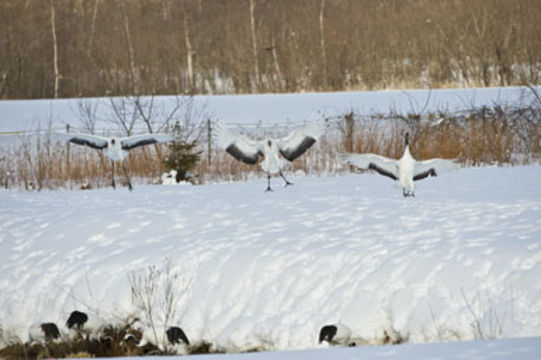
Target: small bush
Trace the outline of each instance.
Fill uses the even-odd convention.
[[[400,344],[407,343],[409,339],[409,335],[404,335],[397,331],[393,329],[389,330],[391,331],[384,330],[383,337],[380,342],[384,345],[396,345]]]
[[[176,170],[176,182],[178,183],[182,181],[194,181],[193,175],[191,175],[191,171],[195,168],[202,152],[196,150],[197,145],[195,142],[187,143],[182,143],[173,143],[168,146],[170,152],[164,160],[164,164],[167,170]]]
[[[197,342],[189,346],[187,349],[188,354],[192,355],[203,354],[212,354],[225,353],[225,350],[223,350],[215,348],[213,344],[204,340],[203,341]]]

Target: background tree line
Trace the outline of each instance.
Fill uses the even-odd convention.
[[[494,86],[539,83],[541,68],[541,0],[434,0],[216,0],[20,0],[0,2],[0,99],[155,94],[204,94],[351,90],[417,87],[475,86]]]

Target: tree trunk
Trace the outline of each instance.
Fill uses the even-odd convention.
[[[327,63],[325,46],[324,27],[324,16],[325,0],[321,0],[319,19],[320,37],[320,41],[322,61],[322,74],[323,78],[322,85],[324,87],[324,91],[327,86]]]
[[[133,94],[138,95],[139,93],[138,80],[137,80],[135,64],[134,52],[133,47],[129,25],[129,20],[125,3],[121,3],[122,5],[122,11],[124,22],[124,27],[126,35],[127,40],[128,52],[130,67],[130,71],[132,83]]]
[[[353,136],[354,130],[354,116],[353,112],[351,112],[346,115],[345,114],[346,132],[346,136],[345,147],[347,152],[353,152],[354,146],[354,140]]]
[[[90,32],[89,45],[88,43],[87,53],[90,54],[93,42],[93,40],[95,32],[95,25],[97,16],[99,1],[101,0],[95,0],[93,10],[91,23]]]
[[[190,93],[193,93],[195,90],[194,74],[193,65],[193,52],[191,43],[190,38],[188,24],[187,15],[185,5],[184,8],[184,17],[183,22],[184,28],[185,40],[186,50],[188,79],[189,81]]]
[[[210,170],[211,162],[212,140],[212,135],[211,120],[209,117],[206,122],[207,122],[207,164]]]
[[[58,57],[58,49],[56,32],[55,19],[55,12],[54,1],[56,0],[51,0],[51,23],[53,42],[53,52],[54,74],[54,98],[58,98],[59,86],[59,78]]]
[[[273,31],[271,42],[272,40],[271,46],[274,65],[277,76],[278,84],[278,88],[279,90],[283,90],[284,86],[282,73],[279,65],[277,53],[276,48],[274,32]]]
[[[251,24],[252,42],[252,46],[254,62],[254,73],[255,79],[254,83],[255,87],[255,92],[259,92],[259,69],[257,49],[257,44],[255,26],[255,20],[254,13],[255,3],[254,5],[255,0],[249,0],[250,6],[250,18]]]

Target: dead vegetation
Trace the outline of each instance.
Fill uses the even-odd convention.
[[[145,356],[172,355],[177,353],[171,349],[161,350],[150,343],[138,348],[135,342],[125,340],[126,333],[132,334],[139,340],[142,334],[128,325],[124,326],[106,326],[97,339],[91,339],[86,336],[77,336],[70,339],[64,336],[61,340],[44,343],[29,343],[13,342],[0,349],[0,359],[10,360],[54,358],[88,358]],[[183,349],[183,354],[187,355],[208,354],[215,354],[231,352],[248,353],[274,350],[272,339],[261,337],[261,345],[244,348],[229,348],[219,347],[209,341],[203,340],[197,341]],[[394,329],[390,328],[374,339],[369,340],[355,338],[352,346],[394,345],[407,343],[409,339]]]
[[[340,152],[374,153],[393,158],[399,158],[403,151],[403,135],[409,131],[412,145],[412,155],[419,160],[437,157],[457,160],[468,166],[493,165],[519,165],[537,163],[541,158],[541,97],[535,88],[531,87],[516,104],[498,104],[454,112],[442,111],[428,113],[421,109],[407,113],[398,113],[392,110],[384,114],[365,115],[350,111],[338,116],[326,119],[326,134],[307,153],[289,165],[289,172],[318,175],[338,173],[348,170],[338,160]],[[184,176],[197,184],[220,181],[237,181],[263,176],[258,166],[250,166],[236,160],[214,144],[212,137],[213,120],[204,106],[200,108],[195,107],[193,96],[177,97],[172,108],[167,110],[155,102],[155,98],[132,97],[95,100],[78,103],[77,113],[82,126],[78,131],[96,134],[97,108],[105,105],[105,119],[109,126],[107,136],[112,131],[121,136],[133,135],[136,128],[149,132],[174,132],[181,140],[178,146],[156,145],[133,149],[126,161],[135,183],[157,184],[161,182],[161,175],[174,164],[181,165]],[[50,127],[17,136],[13,146],[0,147],[0,186],[4,188],[21,188],[27,190],[55,189],[60,188],[85,190],[107,187],[111,184],[110,163],[101,152],[87,147],[60,143],[56,139]],[[236,130],[247,133],[252,137],[281,137],[302,124],[289,122],[278,126],[271,124],[248,124]],[[172,153],[176,148],[180,153]],[[119,176],[121,182],[126,180]]]
[[[50,340],[47,344],[39,343],[27,343],[15,342],[8,345],[0,350],[0,357],[7,360],[12,359],[37,359],[50,358],[101,357],[110,357],[144,355],[144,349],[129,345],[122,341],[127,331],[127,327],[115,327],[111,326],[104,329],[100,339],[92,339],[81,337],[77,337],[73,339],[63,339],[55,342]]]
[[[347,171],[338,161],[338,154],[343,151],[376,153],[389,157],[398,158],[403,150],[403,136],[406,131],[410,133],[412,144],[412,154],[415,158],[424,159],[436,157],[456,159],[468,166],[493,165],[520,165],[540,162],[541,154],[541,101],[529,105],[481,107],[457,113],[403,114],[389,113],[370,116],[365,116],[351,112],[339,117],[327,119],[327,134],[309,151],[290,165],[288,172],[319,175]],[[0,185],[5,188],[20,188],[31,190],[66,188],[71,189],[92,189],[110,186],[110,164],[99,151],[79,146],[71,146],[68,152],[65,145],[56,143],[50,139],[47,133],[40,133],[36,139],[25,138],[18,147],[0,150]],[[263,176],[258,167],[246,165],[234,159],[221,149],[216,148],[205,136],[200,136],[194,151],[202,153],[193,170],[195,179],[200,183],[220,181],[234,181]],[[163,159],[167,157],[168,146],[138,148],[131,152],[126,161],[136,183],[160,184],[160,176],[165,170]],[[282,135],[299,124],[292,124],[284,128],[253,127],[245,130],[250,132],[255,136]],[[199,134],[206,134],[206,125],[199,123],[204,129]]]
[[[10,360],[31,359],[58,358],[93,358],[116,357],[171,355],[175,353],[169,351],[162,351],[152,344],[148,344],[138,348],[135,343],[123,340],[125,336],[128,332],[140,337],[140,333],[126,325],[123,327],[116,327],[110,326],[105,328],[100,339],[91,339],[83,337],[79,337],[72,339],[65,338],[55,342],[51,341],[45,344],[41,343],[28,343],[14,342],[0,349],[0,359]],[[226,351],[217,349],[211,343],[204,341],[199,341],[185,348],[186,354],[203,354],[222,353]]]

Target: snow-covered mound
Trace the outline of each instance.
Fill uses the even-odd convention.
[[[68,313],[78,308],[109,323],[136,311],[130,286],[136,277],[144,278],[153,264],[162,275],[168,263],[178,303],[171,323],[180,324],[192,342],[203,339],[224,347],[244,349],[260,345],[268,349],[315,348],[320,327],[339,320],[351,328],[353,336],[373,340],[393,331],[417,341],[541,335],[541,192],[539,188],[541,166],[462,169],[417,183],[416,198],[404,198],[391,180],[372,174],[316,178],[291,178],[296,185],[282,189],[280,179],[273,179],[275,192],[265,194],[266,180],[199,186],[138,186],[131,194],[126,188],[111,190],[38,192],[0,191],[0,325],[5,336],[17,335],[25,342],[31,323],[55,321],[64,332]]]

